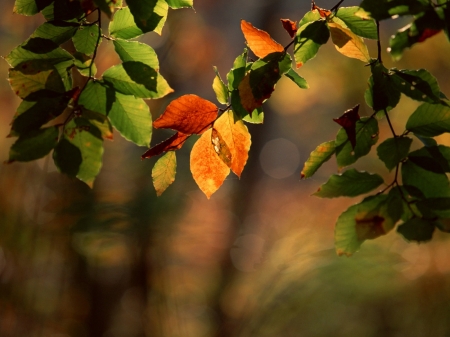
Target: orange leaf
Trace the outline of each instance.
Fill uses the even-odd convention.
[[[367,47],[362,38],[358,36],[348,29],[335,22],[329,22],[328,25],[330,29],[330,33],[333,43],[338,51],[342,54],[348,57],[358,59],[364,62],[369,62],[370,58],[369,53]]]
[[[297,27],[296,22],[292,21],[288,19],[280,19],[282,23],[284,29],[287,31],[291,38],[294,38],[296,34],[297,30]]]
[[[218,131],[222,139],[226,144],[231,155],[231,163],[229,166],[234,173],[235,173],[239,178],[246,164],[251,143],[251,136],[242,120],[236,120],[235,115],[233,111],[229,111],[222,114],[217,120],[214,125],[214,129]],[[212,141],[214,141],[214,132]]]
[[[312,10],[318,10],[319,13],[322,18],[326,18],[332,14],[333,13],[329,10],[324,9],[317,6],[313,0],[312,2]]]
[[[184,133],[177,132],[177,133],[166,140],[154,146],[145,152],[141,157],[143,159],[158,155],[164,152],[177,150],[177,149],[181,148],[190,135],[182,134]]]
[[[161,116],[152,123],[155,128],[170,128],[185,134],[201,134],[212,124],[217,117],[218,109],[215,104],[196,95],[184,95],[171,102]]]
[[[263,58],[272,53],[277,52],[284,52],[284,47],[272,39],[268,33],[262,30],[256,28],[250,23],[244,20],[241,20],[241,29],[243,33],[249,47],[258,58]]]
[[[193,146],[190,157],[190,168],[194,179],[199,187],[206,196],[209,199],[212,194],[218,190],[231,170],[228,167],[219,157],[215,151],[213,144],[211,142],[212,129],[207,129]]]

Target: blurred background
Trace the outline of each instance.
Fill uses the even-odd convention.
[[[208,201],[195,184],[189,170],[189,149],[194,139],[178,153],[177,181],[158,199],[151,182],[151,169],[156,159],[141,161],[140,156],[145,150],[126,141],[116,132],[114,141],[105,143],[103,168],[92,189],[80,182],[59,174],[49,156],[36,162],[0,165],[0,336],[105,337],[151,337],[353,336],[450,336],[450,245],[446,235],[436,231],[432,242],[420,245],[407,243],[396,232],[364,243],[360,251],[351,258],[335,256],[333,239],[334,224],[340,213],[361,198],[324,200],[310,196],[337,168],[333,159],[325,164],[313,178],[300,182],[300,171],[310,152],[320,143],[334,139],[339,126],[331,120],[359,103],[362,117],[372,114],[363,99],[370,70],[357,60],[345,58],[329,43],[320,49],[317,57],[297,71],[310,83],[310,90],[301,90],[287,79],[281,79],[271,99],[264,105],[265,121],[263,125],[248,125],[252,135],[250,158],[240,180],[231,174],[217,193]],[[216,65],[223,78],[245,46],[239,20],[244,19],[267,31],[283,45],[289,44],[289,35],[281,28],[280,17],[297,21],[311,8],[308,0],[194,0],[195,10],[171,10],[162,35],[148,34],[140,39],[154,48],[159,56],[162,74],[176,91],[165,98],[148,102],[154,119],[160,115],[169,102],[180,95],[191,93],[216,101],[211,85]],[[394,64],[386,53],[382,56],[386,66],[411,69],[426,68],[437,77],[443,92],[450,95],[450,45],[443,32],[407,51],[401,61]],[[12,13],[14,0],[3,0],[0,15],[0,55],[4,56],[28,37],[43,20],[42,16],[24,17]],[[0,64],[0,107],[0,159],[5,162],[14,139],[8,138],[9,124],[19,103],[7,83],[8,64],[4,60]],[[407,117],[419,104],[402,96],[401,103],[391,114],[394,126],[401,134]],[[103,41],[97,58],[98,74],[119,61],[110,42]],[[373,152],[356,164],[357,168],[379,173],[389,182],[392,178]],[[408,22],[410,17],[381,24],[384,51],[390,35]],[[169,136],[164,130],[155,130],[153,145]],[[380,123],[380,140],[390,135],[388,127],[383,119]],[[320,0],[318,6],[330,9],[338,1]],[[376,56],[376,41],[367,41],[372,57]],[[344,6],[358,5],[358,0],[345,0]],[[443,136],[440,141],[450,146],[450,138]]]

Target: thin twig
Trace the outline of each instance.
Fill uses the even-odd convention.
[[[397,134],[396,134],[392,124],[390,120],[390,118],[386,109],[384,109],[384,112],[388,122],[390,128],[392,133],[395,138],[398,137]]]
[[[377,42],[378,54],[378,58],[377,58],[379,63],[382,64],[381,49],[380,31],[379,26],[379,22],[377,19],[376,23],[377,31]]]
[[[334,11],[338,9],[339,7],[345,0],[340,0],[335,6],[330,9],[330,11]]]

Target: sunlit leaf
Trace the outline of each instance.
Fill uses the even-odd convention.
[[[174,151],[170,151],[160,158],[158,160],[155,164],[152,170],[152,176],[153,184],[157,194],[157,196],[161,196],[164,191],[174,182],[176,173],[176,165],[177,167],[176,159],[176,155]]]
[[[253,124],[262,124],[264,121],[264,113],[261,107],[260,107],[256,109],[250,114],[247,114],[242,117],[243,116],[239,114],[243,121]],[[246,112],[244,108],[243,110]]]
[[[216,75],[213,81],[213,85],[212,86],[215,93],[218,101],[223,104],[227,104],[228,103],[229,95],[228,89],[227,87],[222,80],[219,73],[217,69],[217,67],[213,67],[216,74]]]
[[[88,77],[94,76],[97,72],[97,70],[96,66],[93,62],[92,58],[84,54],[78,52],[74,53],[74,64],[77,69],[80,73],[82,75]]]
[[[152,133],[152,120],[149,108],[143,99],[137,98],[133,96],[123,95],[119,93],[116,93],[116,99],[112,106],[112,108],[108,115],[112,125],[118,130],[123,137],[141,146],[149,146]]]
[[[110,86],[101,81],[89,81],[86,87],[81,94],[78,101],[78,104],[83,106],[87,109],[93,111],[106,115],[109,113],[115,100],[115,93]]]
[[[410,131],[426,137],[433,137],[441,134],[445,132],[450,132],[450,107],[443,104],[436,104],[422,103],[410,116],[406,124],[406,129]]]
[[[377,153],[380,160],[384,162],[389,171],[396,167],[400,162],[408,156],[409,151],[412,141],[412,139],[408,137],[395,137],[393,138],[389,138],[379,145],[377,149]]]
[[[73,22],[57,21],[50,22],[45,22],[36,29],[30,37],[31,38],[40,38],[52,41],[57,45],[59,45],[71,39],[78,29],[79,24]]]
[[[14,9],[13,8],[14,13],[25,15],[34,15],[38,13],[52,2],[54,1],[52,0],[15,0]]]
[[[328,41],[330,34],[329,28],[324,20],[319,20],[313,22],[307,23],[299,27],[297,34],[295,38],[294,49],[294,55],[297,68],[301,67],[305,62],[315,57],[321,45],[325,44]]]
[[[431,103],[440,103],[440,89],[438,84],[436,78],[425,69],[413,70],[398,70],[394,68],[390,70],[390,76],[396,89],[411,98],[419,101],[423,101]]]
[[[413,15],[418,14],[422,12],[427,9],[430,5],[428,1],[424,0],[400,0],[390,1],[368,0],[363,0],[360,5],[363,10],[369,13],[372,18],[376,20],[381,20],[388,19],[396,15]]]
[[[218,145],[214,144],[214,130],[218,130],[222,139],[226,144],[231,156],[229,166],[234,173],[235,173],[239,178],[248,159],[248,154],[251,143],[251,137],[247,128],[241,120],[237,119],[233,111],[229,111],[223,113],[214,124],[214,129],[212,133],[212,137],[213,145],[218,146],[214,148],[219,155],[221,151],[220,143],[220,139]]]
[[[36,53],[26,49],[22,46],[18,46],[9,53],[5,58],[5,59],[13,68],[20,64],[27,61],[45,60],[54,65],[66,61],[73,60],[72,55],[63,49],[59,47],[49,52],[43,53]],[[27,41],[26,42],[22,45],[26,45]]]
[[[431,240],[433,233],[435,229],[436,225],[435,221],[414,217],[401,225],[397,227],[397,232],[401,234],[407,241],[419,242],[425,242]]]
[[[319,10],[312,10],[308,12],[304,15],[304,16],[299,22],[298,26],[299,28],[304,25],[311,22],[317,21],[321,19],[321,17],[318,11]]]
[[[216,105],[209,101],[195,95],[184,95],[172,101],[167,107],[161,116],[154,121],[153,126],[156,128],[170,128],[185,134],[201,134],[212,124],[217,117],[218,109]]]
[[[301,179],[305,179],[311,177],[322,165],[324,163],[330,159],[335,152],[335,141],[330,141],[321,144],[311,153],[308,159],[305,163],[303,168],[301,172]]]
[[[352,7],[340,7],[336,13],[336,17],[342,20],[349,29],[355,34],[364,38],[371,39],[376,39],[378,38],[376,25],[374,20],[370,19],[365,19],[355,15],[355,13],[359,11],[361,7],[354,6]]]
[[[282,23],[284,29],[287,31],[291,38],[294,38],[296,34],[297,30],[297,27],[296,22],[293,21],[288,19],[280,19]]]
[[[247,54],[248,54],[247,49],[244,49],[244,52],[236,58],[233,64],[233,66],[229,73],[227,74],[228,86],[229,90],[231,91],[237,89],[241,81],[245,75],[246,70],[246,66]]]
[[[364,62],[369,62],[370,58],[368,50],[362,38],[353,33],[352,31],[334,22],[329,22],[328,25],[330,29],[330,32],[333,43],[338,51],[344,55],[351,58],[355,58],[360,60]]]
[[[131,13],[133,15],[136,26],[145,33],[147,32],[154,31],[160,34],[163,26],[166,20],[168,12],[168,3],[164,0],[128,0],[127,3]]]
[[[211,143],[212,129],[207,129],[193,146],[190,157],[190,168],[194,179],[199,187],[206,196],[209,199],[212,194],[216,192],[223,183],[230,171],[228,167],[219,157],[215,151],[213,144]]]
[[[250,23],[244,20],[241,20],[241,29],[243,33],[249,47],[256,56],[260,58],[263,58],[272,53],[280,52],[284,52],[283,46],[273,40],[268,33],[262,30],[256,28]]]
[[[130,62],[134,61],[142,63],[149,66],[157,71],[159,70],[159,62],[156,53],[152,47],[146,44],[136,41],[131,41],[116,39],[113,42],[116,52],[119,56],[122,62]]]
[[[91,25],[89,26],[81,26],[76,32],[72,39],[75,47],[78,52],[88,55],[92,55],[97,47],[101,43],[101,39],[98,38],[100,33],[98,25]]]
[[[324,198],[332,198],[344,196],[352,197],[367,193],[379,186],[384,182],[380,175],[375,174],[371,174],[367,172],[360,172],[354,169],[350,169],[339,175],[333,174],[328,181],[319,188],[313,195]]]
[[[356,124],[356,145],[353,149],[346,132],[342,127],[337,134],[335,143],[336,149],[336,155],[337,163],[340,168],[353,164],[359,158],[369,153],[371,148],[378,140],[378,121],[374,118],[362,117]]]
[[[144,153],[141,157],[143,159],[152,157],[158,155],[162,154],[163,152],[179,150],[190,136],[179,132],[178,132],[166,140],[152,147]]]
[[[294,70],[292,69],[291,69],[286,73],[284,75],[293,81],[299,88],[304,89],[308,89],[309,87],[307,81]]]
[[[50,127],[32,131],[31,131],[19,137],[10,149],[8,162],[19,161],[32,161],[43,157],[49,153],[56,145],[58,140],[58,127]]]
[[[170,7],[174,9],[183,8],[192,8],[193,6],[193,0],[166,0],[169,6]]]
[[[137,37],[143,34],[143,32],[136,24],[133,16],[130,11],[129,7],[125,7],[117,10],[114,15],[114,20],[111,21],[109,25],[109,31],[112,37],[124,39],[129,39]]]

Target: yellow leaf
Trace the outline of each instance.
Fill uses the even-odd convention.
[[[251,143],[251,136],[242,120],[238,120],[232,110],[227,112],[223,113],[215,123],[214,128],[220,133],[221,137],[226,144],[231,154],[231,164],[229,165],[232,170],[239,178],[246,164]]]
[[[360,60],[364,62],[369,62],[370,58],[368,50],[362,38],[356,35],[348,29],[334,22],[330,22],[328,25],[330,29],[331,38],[337,50],[344,55],[351,58],[355,58]]]
[[[176,155],[174,151],[168,151],[165,155],[158,159],[154,166],[152,170],[152,174],[153,184],[156,191],[158,197],[172,184],[175,179],[176,169]]]
[[[211,141],[212,133],[212,129],[207,129],[193,146],[190,157],[190,168],[194,179],[199,187],[206,196],[209,199],[212,194],[218,190],[231,170],[228,167],[219,157],[215,151],[214,146]]]

